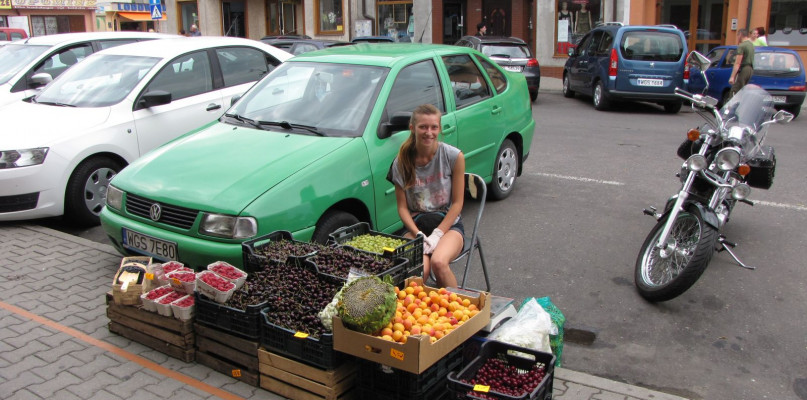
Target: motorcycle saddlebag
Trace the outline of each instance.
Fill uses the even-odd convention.
[[[750,172],[745,178],[747,184],[752,187],[764,189],[769,189],[772,185],[775,173],[776,161],[773,147],[769,146],[763,146],[761,150],[754,159],[749,160],[748,164],[751,168]]]

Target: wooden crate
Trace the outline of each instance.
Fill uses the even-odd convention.
[[[196,362],[201,364],[253,386],[259,387],[258,350],[258,342],[241,338],[211,327],[195,323],[194,328],[196,335]]]
[[[149,347],[185,362],[193,362],[195,358],[195,336],[193,326],[193,319],[184,321],[171,317],[167,317],[142,309],[142,306],[121,305],[114,303],[112,291],[106,294],[107,315],[110,320],[108,327],[109,331]]]
[[[260,387],[267,390],[293,400],[322,400],[351,399],[355,397],[354,385],[358,364],[352,360],[343,362],[337,369],[325,370],[293,360],[260,348],[258,353],[260,376]]]

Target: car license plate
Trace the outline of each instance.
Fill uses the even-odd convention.
[[[176,243],[162,240],[146,235],[124,228],[122,228],[122,238],[124,247],[141,253],[145,253],[159,259],[167,261],[173,260],[177,261],[177,247]]]
[[[772,96],[772,101],[777,104],[786,103],[787,99],[786,96]]]
[[[520,66],[504,66],[503,68],[508,71],[515,72],[522,72],[522,67]]]
[[[652,79],[638,78],[637,82],[639,86],[646,86],[659,87],[663,86],[663,80],[661,79]]]

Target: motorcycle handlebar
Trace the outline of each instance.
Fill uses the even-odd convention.
[[[680,88],[676,87],[674,90],[675,95],[676,95],[690,101],[695,105],[702,108],[707,108],[714,109],[715,107],[705,101],[705,97],[700,94],[694,94]]]

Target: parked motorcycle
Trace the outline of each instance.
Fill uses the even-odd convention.
[[[678,155],[685,160],[678,176],[682,184],[680,191],[668,200],[662,212],[653,207],[644,210],[645,214],[655,217],[658,222],[648,235],[641,248],[635,267],[635,284],[640,295],[650,302],[666,301],[681,295],[697,281],[708,265],[715,252],[726,250],[741,267],[755,269],[743,263],[732,250],[736,245],[721,234],[737,202],[754,205],[748,198],[752,187],[767,189],[771,187],[775,172],[776,161],[773,147],[763,145],[769,125],[776,123],[789,123],[794,116],[786,111],[775,111],[771,96],[757,85],[746,85],[720,109],[716,109],[717,99],[676,89],[675,94],[691,103],[692,108],[707,121],[704,125],[687,133],[687,140],[678,148]],[[710,60],[698,52],[692,52],[687,59],[688,65],[698,65],[703,74],[709,66]]]

